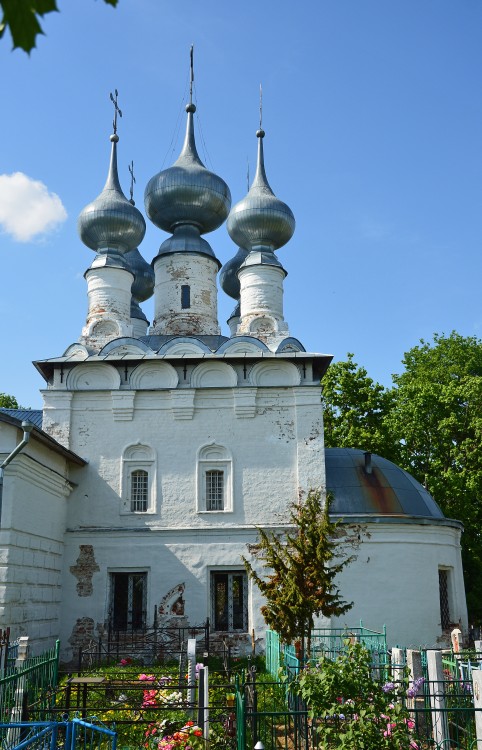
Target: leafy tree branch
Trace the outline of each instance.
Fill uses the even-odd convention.
[[[37,36],[44,33],[39,20],[49,13],[58,11],[56,0],[0,0],[0,9],[2,13],[2,19],[0,23],[0,39],[4,36],[5,31],[9,28],[13,43],[13,49],[20,48],[29,53],[36,45]],[[118,4],[118,0],[104,0],[105,3],[114,7]]]

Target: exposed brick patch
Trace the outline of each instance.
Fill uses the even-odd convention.
[[[94,549],[92,545],[79,545],[79,554],[76,566],[70,566],[70,572],[77,578],[78,582],[76,587],[79,597],[91,596],[93,592],[93,587],[92,583],[93,573],[100,570],[99,566],[96,562],[94,554]]]
[[[72,633],[68,641],[73,648],[74,652],[80,648],[85,648],[89,646],[94,638],[94,622],[93,618],[87,617],[78,618],[73,628]]]

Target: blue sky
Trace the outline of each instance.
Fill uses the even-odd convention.
[[[482,142],[482,3],[478,0],[315,0],[231,3],[221,0],[121,0],[115,10],[98,0],[57,0],[61,12],[44,18],[45,35],[29,57],[19,50],[12,52],[9,37],[0,41],[0,70],[3,106],[0,121],[0,237],[1,277],[0,312],[4,327],[0,391],[14,394],[24,406],[40,407],[43,382],[30,361],[59,355],[79,336],[87,311],[85,271],[95,256],[77,237],[76,222],[80,210],[101,192],[107,173],[112,115],[109,92],[117,88],[123,117],[119,124],[119,171],[125,194],[129,193],[128,163],[134,159],[136,175],[135,202],[142,211],[144,188],[151,176],[174,161],[180,149],[189,76],[189,46],[195,44],[195,88],[197,141],[202,160],[228,182],[235,203],[246,194],[247,160],[254,175],[260,81],[263,86],[266,169],[273,191],[292,208],[297,222],[296,234],[278,254],[289,274],[285,283],[285,315],[291,331],[310,351],[327,352],[342,360],[350,350],[373,378],[389,386],[406,350],[436,332],[482,336],[481,276]],[[224,227],[206,237],[223,263],[237,252]],[[148,231],[139,250],[150,262],[166,235],[147,221]],[[233,301],[219,292],[219,318],[225,335]],[[143,307],[152,319],[152,302]]]

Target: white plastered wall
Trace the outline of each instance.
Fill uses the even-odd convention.
[[[445,644],[440,621],[439,567],[449,570],[449,607],[452,622],[460,624],[463,631],[467,633],[467,613],[460,553],[460,529],[452,526],[428,523],[385,523],[381,517],[378,523],[368,523],[365,527],[369,534],[358,548],[356,561],[345,568],[337,580],[343,600],[356,602],[354,607],[342,617],[332,619],[333,627],[358,626],[361,618],[366,627],[378,631],[386,624],[388,644],[415,647],[423,646],[438,647]]]
[[[64,597],[66,616],[62,632],[62,643],[66,649],[76,622],[88,614],[96,626],[105,622],[108,614],[109,572],[142,570],[148,573],[148,618],[152,619],[153,608],[172,587],[185,582],[186,615],[193,624],[201,624],[209,614],[209,577],[212,568],[243,569],[241,556],[247,553],[247,543],[255,540],[255,525],[275,525],[286,519],[288,507],[298,496],[298,490],[324,486],[323,441],[319,386],[282,387],[210,388],[135,392],[129,419],[114,421],[111,392],[75,392],[72,401],[70,448],[90,461],[82,471],[81,484],[73,493],[69,507],[67,545],[64,569]],[[156,506],[153,514],[121,513],[121,457],[127,446],[137,443],[152,447],[156,457]],[[225,447],[232,458],[233,511],[198,512],[196,503],[197,481],[197,458],[201,447],[212,443]],[[92,591],[86,596],[84,589],[79,596],[78,577],[70,569],[77,569],[85,544],[89,546]],[[259,594],[254,589],[250,596],[250,627],[263,634]],[[235,408],[241,391],[246,392],[253,407]],[[179,405],[180,393],[193,405],[184,413]]]
[[[2,514],[0,530],[0,627],[10,626],[12,638],[28,634],[34,654],[52,646],[59,634],[62,599],[61,579],[67,504],[70,487],[65,459],[36,441],[33,433],[27,446],[5,469]],[[0,458],[5,458],[21,439],[21,431],[9,425],[0,424]]]

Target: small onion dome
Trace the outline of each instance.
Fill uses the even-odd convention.
[[[109,137],[112,143],[111,156],[108,177],[103,190],[97,198],[83,209],[78,218],[78,232],[83,244],[95,251],[100,251],[112,248],[124,253],[137,247],[143,240],[146,229],[144,217],[125,197],[120,186],[118,175],[116,146],[119,139],[115,133]]]
[[[236,255],[222,266],[219,276],[219,282],[221,287],[226,294],[236,300],[239,300],[240,296],[240,283],[237,274],[240,267],[248,255],[248,251],[240,247]]]
[[[196,108],[191,102],[186,108],[187,114],[187,126],[184,144],[180,155],[174,165],[151,178],[145,190],[145,207],[147,215],[154,224],[163,230],[172,232],[178,224],[191,224],[197,226],[201,234],[207,233],[216,229],[226,220],[231,204],[231,195],[227,184],[218,176],[207,169],[199,158],[195,144],[193,114]]]
[[[134,300],[138,303],[143,302],[152,297],[154,291],[155,275],[151,266],[142,256],[137,248],[126,253],[124,257],[128,267],[134,275],[134,281],[131,288],[131,293]]]
[[[230,237],[236,244],[250,249],[261,246],[275,250],[286,244],[293,235],[295,227],[295,220],[292,212],[289,207],[275,196],[267,180],[264,164],[263,141],[265,133],[261,129],[257,131],[258,143],[258,154],[256,174],[247,196],[232,208],[227,221],[227,227]]]
[[[199,230],[196,226],[190,225],[180,225],[174,229],[173,235],[167,239],[161,244],[158,254],[153,261],[153,264],[158,256],[176,253],[194,253],[208,256],[212,258],[221,266],[215,255],[213,250],[208,242],[200,236]]]

